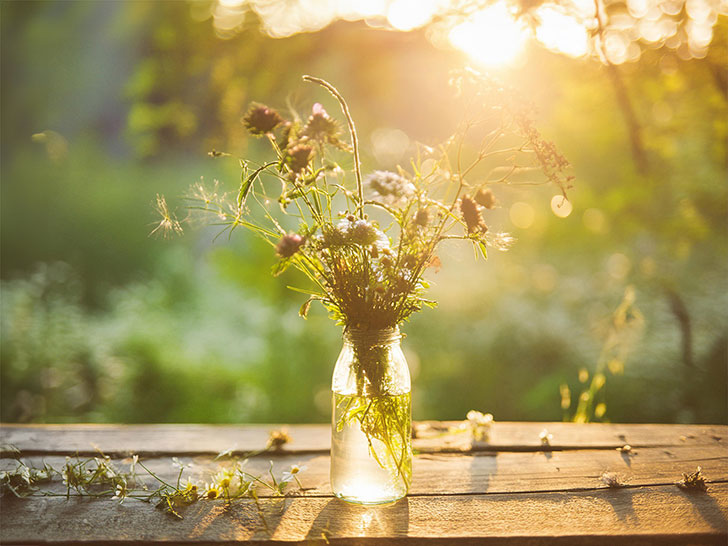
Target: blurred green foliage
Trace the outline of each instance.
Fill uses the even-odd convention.
[[[463,61],[456,53],[434,50],[420,33],[377,32],[360,24],[337,23],[320,32],[276,40],[260,35],[252,18],[243,32],[225,41],[216,37],[210,21],[192,18],[190,5],[178,2],[87,3],[7,2],[0,4],[1,106],[1,275],[0,416],[4,421],[231,422],[327,421],[330,409],[329,379],[340,342],[338,330],[316,306],[305,323],[296,314],[302,298],[284,287],[299,280],[292,274],[271,278],[271,249],[242,231],[213,243],[215,228],[192,230],[175,242],[147,238],[155,220],[151,205],[157,193],[178,196],[195,180],[218,178],[232,190],[238,177],[235,161],[213,160],[205,155],[212,147],[250,158],[260,156],[260,142],[247,139],[239,119],[251,99],[305,113],[316,100],[338,113],[328,97],[299,82],[302,73],[312,73],[334,82],[346,96],[363,137],[365,169],[393,167],[377,159],[370,136],[378,129],[401,128],[411,139],[433,144],[445,139],[457,121],[447,102],[449,71]],[[531,51],[525,65],[502,75],[537,105],[539,125],[573,163],[577,179],[571,216],[558,219],[548,208],[553,191],[497,190],[502,206],[489,217],[489,225],[514,232],[520,241],[507,253],[493,254],[487,264],[474,262],[469,249],[450,244],[442,252],[443,271],[430,275],[440,309],[421,313],[405,326],[405,348],[413,373],[414,419],[459,419],[474,407],[503,420],[561,420],[559,385],[568,383],[573,393],[580,392],[579,369],[594,371],[612,313],[631,284],[646,325],[621,374],[609,374],[599,397],[607,408],[603,419],[627,422],[726,422],[728,393],[728,242],[726,236],[728,107],[711,65],[725,47],[724,19],[708,59],[683,61],[665,50],[646,51],[640,62],[619,67],[640,122],[650,169],[643,175],[635,169],[626,129],[608,77],[596,63]],[[534,215],[529,228],[514,227],[507,211],[514,202],[527,202]]]

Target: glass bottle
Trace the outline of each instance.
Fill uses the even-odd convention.
[[[400,346],[401,335],[398,328],[369,331],[349,329],[344,332],[342,349],[335,366],[332,379],[333,403],[332,421],[331,482],[333,493],[338,497],[349,502],[361,504],[379,504],[393,502],[407,494],[411,482],[412,468],[411,429],[411,385],[408,367]]]

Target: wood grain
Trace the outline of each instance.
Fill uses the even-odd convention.
[[[110,455],[125,455],[133,453],[151,455],[194,455],[215,454],[232,448],[238,452],[252,451],[264,449],[271,430],[285,428],[280,425],[16,425],[2,424],[0,428],[0,445],[12,445],[29,454],[93,454],[99,450]],[[728,426],[696,425],[534,423],[495,422],[493,426],[489,441],[473,444],[468,431],[448,433],[462,422],[427,422],[416,425],[417,436],[413,441],[413,448],[424,453],[484,451],[528,451],[585,449],[613,449],[628,443],[631,447],[720,446],[728,449]],[[293,425],[286,427],[293,441],[282,448],[284,453],[322,453],[330,450],[330,429],[328,425]],[[549,446],[542,446],[539,435],[546,428],[553,437]]]
[[[657,544],[727,544],[728,532],[728,427],[675,425],[581,425],[558,423],[494,423],[488,443],[472,444],[468,431],[453,431],[460,423],[434,423],[416,425],[414,479],[410,496],[392,505],[366,508],[349,505],[331,497],[329,482],[329,427],[325,425],[295,425],[287,428],[294,441],[279,452],[266,452],[249,460],[247,470],[254,474],[265,474],[272,459],[278,476],[293,463],[307,465],[300,477],[305,490],[284,498],[267,497],[262,489],[260,501],[244,500],[227,505],[220,501],[201,501],[186,508],[181,521],[139,501],[57,497],[3,498],[0,502],[0,541],[4,544],[156,544],[160,543],[231,544],[295,543],[308,544]],[[175,425],[66,425],[32,426],[1,425],[0,445],[12,444],[23,451],[23,460],[39,466],[45,460],[60,469],[67,454],[95,455],[100,451],[116,458],[114,463],[121,467],[131,462],[125,456],[134,452],[165,481],[176,481],[178,469],[171,465],[173,454],[191,466],[190,475],[203,484],[220,465],[230,465],[231,460],[213,460],[214,454],[234,447],[239,453],[262,449],[274,425],[232,426]],[[708,493],[687,493],[673,483],[700,465],[709,484]],[[599,479],[603,472],[615,472],[628,487],[611,490]],[[5,448],[0,469],[14,468],[15,462]],[[545,428],[552,434],[551,445],[543,446],[538,434]],[[58,479],[45,489],[66,492]],[[629,454],[614,449],[625,444],[633,446]]]
[[[669,485],[679,480],[683,473],[691,472],[700,465],[707,480],[714,482],[728,482],[728,452],[720,447],[697,448],[681,446],[673,448],[646,448],[637,450],[631,455],[623,455],[614,450],[591,450],[532,453],[524,452],[476,453],[466,455],[448,454],[424,454],[414,457],[412,495],[464,494],[583,490],[608,487],[600,478],[604,472],[614,472],[628,486]],[[299,477],[308,495],[331,496],[329,479],[330,459],[328,454],[266,454],[248,460],[245,470],[257,476],[266,476],[272,459],[277,478],[293,464],[306,466]],[[209,456],[181,457],[180,462],[193,465],[184,472],[183,480],[189,477],[201,485],[211,481],[211,476],[220,469],[231,466],[230,460],[213,461]],[[150,470],[169,483],[175,482],[179,473],[169,457],[157,457],[142,460]],[[66,458],[57,456],[23,458],[26,463],[41,467],[44,461],[59,469],[63,467]],[[66,489],[59,480],[43,489],[65,494]],[[14,468],[15,462],[9,459],[0,461],[0,471]],[[130,459],[113,461],[117,468],[127,470]],[[148,485],[157,487],[151,477],[144,480]],[[270,492],[263,488],[259,492],[261,496],[270,496]]]
[[[186,508],[183,521],[164,515],[148,504],[105,500],[25,499],[3,500],[0,533],[1,543],[111,543],[115,544],[173,542],[252,544],[270,541],[315,544],[417,544],[427,540],[429,544],[500,544],[506,542],[534,544],[725,544],[728,525],[728,484],[716,484],[706,493],[686,493],[673,486],[594,491],[409,497],[389,506],[365,507],[352,506],[333,498],[308,498],[262,499],[257,507],[251,500],[227,506],[221,501],[201,502]]]

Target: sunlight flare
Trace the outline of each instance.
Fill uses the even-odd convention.
[[[475,61],[485,66],[494,67],[502,66],[513,62],[521,52],[528,37],[528,33],[523,24],[517,21],[504,2],[499,2],[478,12],[470,19],[453,27],[449,33],[449,39],[452,45],[466,53]]]

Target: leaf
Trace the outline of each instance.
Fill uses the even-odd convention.
[[[299,310],[299,314],[303,319],[307,319],[308,311],[309,313],[310,306],[313,301],[319,299],[315,297],[310,297],[309,299],[305,301]]]
[[[293,286],[288,285],[285,287],[293,291],[308,295],[309,296],[314,296],[318,298],[318,299],[322,299],[324,296],[324,294],[310,290],[298,288]]]
[[[270,162],[263,165],[254,171],[251,175],[246,177],[247,171],[247,164],[241,162],[242,164],[243,170],[241,174],[241,184],[237,199],[237,204],[239,209],[244,205],[245,201],[255,179],[261,172],[267,168],[276,164],[278,162]]]
[[[278,276],[284,272],[291,264],[291,259],[289,258],[282,259],[273,266],[271,272],[274,277]]]
[[[487,260],[487,249],[486,244],[482,241],[478,241],[478,246],[484,259]]]

